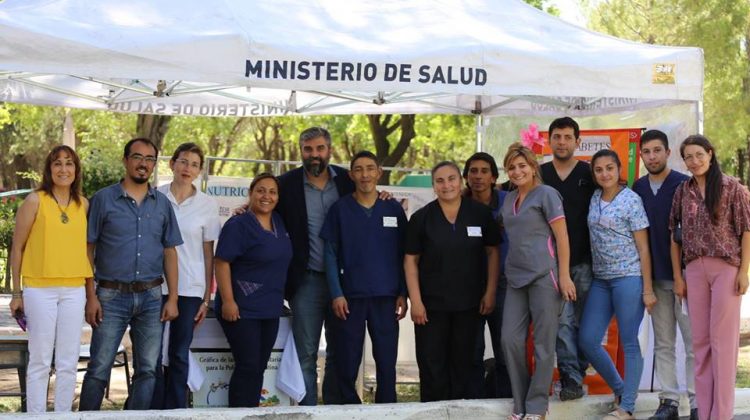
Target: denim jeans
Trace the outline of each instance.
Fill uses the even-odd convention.
[[[638,332],[644,313],[644,306],[642,298],[643,284],[641,276],[627,276],[608,280],[594,279],[588,296],[580,326],[579,345],[593,366],[617,396],[622,396],[620,407],[627,411],[633,412],[643,368],[643,359],[638,339]],[[620,376],[611,358],[602,346],[602,340],[614,313],[617,322],[619,335],[625,358],[624,380]]]
[[[506,293],[506,287],[498,287],[496,295],[496,306],[493,312],[487,315],[480,316],[474,360],[474,374],[469,384],[471,394],[473,398],[512,398],[512,393],[507,368],[501,346],[503,310]],[[486,383],[484,359],[485,349],[485,323],[489,328],[495,364],[494,383]]]
[[[199,297],[179,296],[177,304],[179,314],[177,318],[169,322],[169,337],[167,354],[169,363],[162,368],[163,362],[162,358],[163,350],[159,353],[159,360],[157,364],[157,374],[154,394],[151,405],[151,409],[164,409],[187,408],[187,384],[189,365],[189,349],[192,341],[195,328],[194,318],[201,306],[203,300]],[[167,294],[162,297],[164,304],[167,299]]]
[[[130,335],[133,347],[133,361],[134,371],[132,390],[126,409],[149,409],[154,390],[156,366],[161,346],[161,337],[162,325],[160,318],[162,304],[161,287],[155,287],[146,291],[135,293],[124,293],[114,289],[97,288],[97,296],[102,307],[103,319],[93,331],[90,350],[91,356],[82,386],[79,407],[79,411],[99,410],[115,356],[127,326],[130,325]]]
[[[306,389],[306,395],[299,405],[308,406],[317,405],[317,361],[321,332],[324,322],[331,327],[325,330],[327,343],[325,369],[323,385],[323,400],[325,404],[336,404],[342,402],[335,371],[335,342],[333,336],[334,328],[331,323],[333,315],[330,294],[324,273],[308,271],[296,291],[290,303],[292,312],[292,327]]]
[[[574,380],[578,385],[582,383],[588,363],[583,353],[578,347],[579,325],[593,276],[590,263],[583,263],[570,267],[571,278],[575,284],[577,300],[573,302],[564,302],[561,315],[556,345],[557,365],[561,376]]]

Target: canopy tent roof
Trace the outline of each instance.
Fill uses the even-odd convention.
[[[703,58],[701,49],[638,44],[596,33],[561,21],[518,0],[386,0],[364,1],[307,0],[210,0],[131,0],[5,0],[0,5],[0,101],[29,103],[130,112],[179,115],[258,115],[386,113],[445,113],[495,115],[555,114],[588,115],[702,100]]]

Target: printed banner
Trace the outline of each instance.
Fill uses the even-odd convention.
[[[643,129],[639,128],[633,129],[582,130],[580,130],[581,143],[575,153],[577,159],[589,162],[596,152],[603,149],[610,149],[616,152],[621,160],[622,166],[620,177],[621,181],[626,181],[630,186],[639,176],[638,151],[638,146]],[[549,146],[549,132],[540,132],[545,139],[545,143],[542,150],[545,162],[552,159],[552,151]]]

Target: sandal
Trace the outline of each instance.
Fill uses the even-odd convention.
[[[602,420],[635,420],[635,417],[630,413],[621,408],[617,408],[617,409],[604,416]]]

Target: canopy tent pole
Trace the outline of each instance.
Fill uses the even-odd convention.
[[[483,138],[484,124],[484,120],[483,115],[480,114],[476,116],[476,151],[481,153],[483,146]]]

